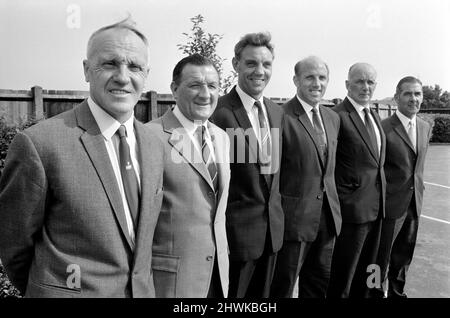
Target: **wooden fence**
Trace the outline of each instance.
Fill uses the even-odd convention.
[[[89,96],[89,92],[85,91],[74,91],[66,90],[62,91],[56,90],[44,90],[39,86],[35,86],[28,90],[10,90],[0,89],[0,118],[3,117],[7,124],[18,124],[32,118],[39,119],[44,118],[49,118],[72,108],[84,100]],[[135,108],[135,115],[137,119],[145,123],[162,115],[167,109],[176,103],[171,94],[158,94],[154,91],[148,91],[142,95],[138,103]],[[375,103],[372,107],[379,113],[381,118],[385,118],[393,113],[396,107],[391,105],[384,105]],[[271,98],[271,100],[280,105],[286,102],[289,98]],[[334,102],[324,102],[324,106],[334,106]]]

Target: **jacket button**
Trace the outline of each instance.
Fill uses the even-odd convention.
[[[214,193],[210,191],[208,194],[209,197],[213,197],[214,195]]]
[[[207,262],[208,261],[212,261],[213,257],[213,256],[210,255],[206,257]]]
[[[411,185],[410,190],[414,190],[414,187],[412,186]]]
[[[321,195],[317,195],[317,197],[315,197],[319,200],[323,198],[322,197]]]

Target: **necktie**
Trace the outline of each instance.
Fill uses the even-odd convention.
[[[414,125],[413,121],[409,121],[408,126],[408,130],[407,132],[414,149],[415,151],[416,149],[416,137],[414,131]]]
[[[210,175],[215,192],[217,195],[218,189],[218,176],[217,167],[213,159],[213,157],[211,153],[211,150],[206,141],[206,127],[203,125],[197,128],[197,136],[200,136],[199,140],[200,142],[203,161],[205,164]]]
[[[369,111],[368,107],[364,107],[365,119],[365,124],[367,131],[369,135],[370,141],[372,145],[373,149],[378,156],[378,148],[375,131],[371,120],[369,114],[370,111]]]
[[[254,104],[258,111],[258,116],[260,132],[259,157],[259,161],[261,165],[269,165],[271,160],[271,150],[270,131],[265,119],[261,104],[257,99]]]
[[[132,217],[134,227],[136,231],[138,217],[139,207],[139,189],[137,177],[134,169],[132,163],[130,155],[130,149],[126,139],[126,127],[123,125],[121,125],[118,130],[119,138],[120,139],[119,146],[119,154],[120,168],[125,194],[130,212]]]
[[[319,116],[318,111],[318,107],[313,107],[312,110],[312,116],[314,128],[318,138],[319,143],[320,153],[320,154],[324,163],[327,157],[326,136],[321,122]]]

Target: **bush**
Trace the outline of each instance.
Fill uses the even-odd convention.
[[[15,126],[8,126],[2,118],[0,118],[0,178],[3,170],[8,149],[10,144],[17,133],[18,132],[31,126],[39,121],[33,119],[29,120],[22,124]],[[14,287],[9,280],[3,267],[0,259],[0,298],[15,297],[20,297],[20,294],[18,290],[14,288]]]
[[[450,143],[450,118],[448,117],[441,116],[437,116],[434,122],[434,126],[432,132],[432,136],[431,141],[433,142],[437,142]]]

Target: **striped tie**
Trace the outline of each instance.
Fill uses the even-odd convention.
[[[212,154],[211,155],[211,150],[206,141],[206,127],[204,125],[197,127],[197,136],[199,136],[200,146],[201,144],[203,162],[204,162],[207,168],[211,178],[215,193],[217,196],[218,188],[218,175],[216,163],[214,162]]]
[[[313,116],[312,116],[314,128],[317,135],[319,141],[320,155],[322,157],[322,161],[325,162],[327,157],[327,152],[326,135],[319,117],[319,113],[318,106],[312,108],[312,110]]]
[[[258,111],[258,116],[260,132],[260,138],[259,161],[261,165],[269,165],[271,160],[271,149],[270,130],[266,122],[262,108],[261,104],[257,99],[254,104]]]
[[[373,149],[377,155],[378,157],[379,155],[379,150],[377,142],[375,130],[373,126],[372,122],[370,118],[370,111],[368,107],[364,107],[363,112],[364,110],[365,116],[365,124],[367,131],[369,135],[370,141]]]

